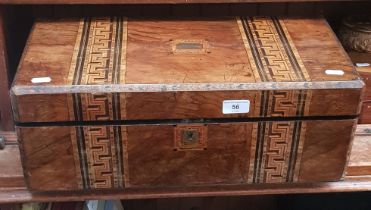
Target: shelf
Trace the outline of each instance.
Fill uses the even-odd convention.
[[[18,147],[15,134],[11,132],[0,132],[0,134],[7,138],[5,150],[0,150],[0,163],[1,167],[0,174],[0,203],[47,201],[72,201],[94,199],[133,199],[156,198],[185,197],[220,196],[254,195],[273,194],[315,193],[342,192],[371,191],[371,124],[364,125],[358,125],[348,168],[344,180],[337,182],[309,183],[281,184],[269,184],[229,186],[223,186],[176,188],[167,188],[127,189],[118,191],[102,192],[98,193],[94,192],[32,193],[27,191],[23,177],[20,160]]]
[[[34,5],[43,4],[182,4],[203,3],[261,3],[296,2],[352,2],[369,1],[367,0],[0,0],[0,4],[36,4]]]

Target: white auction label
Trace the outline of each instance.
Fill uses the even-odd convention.
[[[229,114],[244,113],[248,113],[249,111],[250,105],[250,101],[248,100],[224,100],[223,103],[223,111],[222,109],[223,114]]]
[[[344,71],[339,69],[327,69],[329,70],[325,70],[325,73],[328,75],[344,75]]]
[[[370,65],[370,63],[356,63],[356,66],[359,67],[369,67]]]
[[[32,78],[31,81],[33,83],[47,83],[51,82],[51,78],[49,77],[34,77],[36,78]]]

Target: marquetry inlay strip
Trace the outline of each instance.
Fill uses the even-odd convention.
[[[79,29],[69,73],[68,82],[72,85],[102,85],[125,84],[126,60],[127,32],[127,22],[125,18],[121,17],[112,17],[110,18],[86,18],[80,21]],[[72,143],[74,147],[77,173],[80,174],[81,181],[80,187],[84,189],[107,188],[120,188],[124,187],[124,170],[123,135],[121,126],[89,126],[87,127],[78,127],[72,130]],[[120,120],[126,115],[124,100],[119,93],[73,93],[69,98],[69,103],[70,117],[72,121]]]
[[[291,39],[283,20],[271,17],[242,17],[237,20],[241,34],[250,63],[251,68],[257,81],[270,82],[305,81],[309,81],[310,79],[305,67]]]
[[[71,128],[71,139],[73,147],[76,166],[76,172],[78,175],[78,180],[79,188],[83,189],[124,188],[124,150],[123,152],[124,138],[126,137],[125,128],[124,130],[119,126],[85,126],[83,127],[75,127]]]
[[[112,17],[110,18],[86,18],[80,21],[80,25],[72,59],[68,78],[68,82],[73,85],[102,85],[125,84],[126,60],[127,34],[127,22],[125,18],[121,17]],[[122,115],[125,116],[125,113],[121,113],[120,104],[121,100],[119,94],[115,93],[97,93],[95,94],[74,94],[71,101],[70,108],[70,117],[78,121],[111,120],[116,120],[121,119]]]
[[[285,26],[284,21],[278,18],[266,17],[242,17],[237,19],[241,34],[254,76],[256,81],[269,82],[290,82],[311,81],[303,63]],[[255,123],[253,129],[248,181],[250,183],[275,183],[292,182],[296,180],[299,172],[302,149],[304,141],[306,127],[306,123],[301,121],[283,121],[281,122],[263,122]],[[303,116],[309,114],[309,104],[311,97],[311,90],[299,90],[275,91],[261,90],[260,101],[255,102],[256,115],[263,117],[274,117]]]
[[[276,122],[262,122],[254,123],[252,137],[248,181],[250,183],[279,183],[296,181],[298,176],[303,145],[305,138],[306,125],[305,121],[278,121]],[[309,113],[309,103],[311,96],[311,90],[284,90],[282,91],[262,91],[260,106],[259,111],[261,117],[269,117],[302,116]]]
[[[123,83],[126,69],[126,57],[127,35],[127,22],[125,18],[121,17],[112,17],[110,18],[86,18],[81,20],[73,55],[68,78],[69,83],[73,85],[86,85],[109,84],[114,84]]]

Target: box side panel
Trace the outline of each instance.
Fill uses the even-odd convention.
[[[47,191],[60,190],[74,190],[78,189],[78,180],[76,176],[75,165],[73,154],[70,131],[70,127],[33,127],[35,128],[18,127],[17,129],[19,138],[22,163],[27,184],[30,189],[34,191],[42,191],[49,190]]]
[[[354,127],[356,123],[356,120],[338,120],[336,121],[319,121],[307,122],[307,130],[305,136],[305,141],[303,151],[299,177],[298,181],[303,182],[331,181],[335,181],[341,179],[348,157],[348,152],[350,149],[350,144],[353,137]]]

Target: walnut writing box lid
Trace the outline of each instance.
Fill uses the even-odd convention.
[[[363,84],[350,61],[325,20],[321,19],[294,19],[267,17],[252,17],[190,20],[186,19],[152,20],[133,19],[121,17],[110,18],[87,18],[80,20],[70,20],[36,21],[28,41],[12,90],[16,122],[98,121],[119,120],[230,118],[321,116],[358,116],[360,96]],[[223,113],[224,101],[239,100],[249,101],[247,110],[234,113]],[[270,110],[268,104],[280,104]]]

